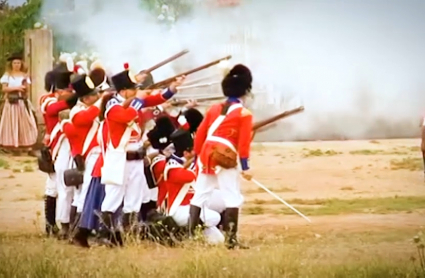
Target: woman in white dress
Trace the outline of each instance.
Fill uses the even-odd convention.
[[[31,82],[25,71],[22,56],[15,54],[7,59],[6,71],[0,80],[4,101],[4,105],[1,117],[0,126],[0,147],[11,149],[15,151],[28,150],[36,143],[38,134],[37,126],[33,110],[31,104],[28,100],[28,86]]]

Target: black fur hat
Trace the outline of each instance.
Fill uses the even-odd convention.
[[[154,149],[161,150],[165,149],[167,146],[171,144],[170,140],[170,136],[175,130],[175,128],[170,118],[166,116],[162,116],[164,117],[160,117],[155,121],[155,125],[156,124],[154,128],[148,132],[147,136],[151,145]]]
[[[74,79],[71,84],[73,89],[78,97],[83,97],[97,92],[95,89],[95,85],[91,78],[85,74],[81,75],[79,75],[75,78]]]
[[[177,130],[171,134],[170,138],[172,143],[173,143],[175,149],[177,153],[182,153],[185,151],[190,151],[192,150],[194,145],[194,141],[192,136],[191,133],[186,130],[183,129],[179,129]]]
[[[44,88],[46,92],[50,92],[54,91],[55,83],[55,75],[53,71],[50,71],[45,74],[44,83]]]
[[[247,67],[241,64],[237,64],[239,65],[234,66],[230,71],[225,77],[221,83],[224,96],[238,98],[243,96],[249,93],[252,87],[252,82],[253,80],[251,72]]]
[[[195,133],[204,118],[203,114],[198,110],[194,108],[191,108],[183,112],[183,116],[184,116],[189,126],[189,132],[191,133]]]

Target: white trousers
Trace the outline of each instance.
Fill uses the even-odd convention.
[[[142,204],[150,201],[150,193],[144,173],[143,169],[144,165],[143,160],[136,160],[132,161],[126,161],[124,177],[124,185],[111,185],[105,184],[105,197],[102,203],[101,210],[103,212],[116,212],[119,207],[123,204],[123,213],[128,213],[139,212]]]
[[[219,213],[207,208],[203,208],[205,209],[201,209],[200,218],[204,223],[206,227],[204,231],[204,237],[208,243],[213,244],[223,243],[225,239],[223,235],[217,227],[216,227],[220,221],[221,218]],[[190,206],[186,205],[187,206],[180,206],[176,211],[172,217],[179,226],[184,226],[188,225],[189,218],[189,214]]]
[[[226,208],[226,205],[224,199],[223,194],[220,190],[216,189],[214,189],[211,195],[206,204],[206,207],[221,214]]]
[[[46,183],[45,188],[45,195],[56,198],[58,195],[57,185],[56,174],[54,173],[52,173],[47,175]]]
[[[198,173],[198,174],[194,188],[195,192],[194,196],[191,201],[191,204],[195,206],[202,207],[207,205],[213,194],[215,187],[219,186],[218,187],[221,193],[222,198],[226,208],[239,208],[242,204],[244,200],[240,190],[240,171],[237,169],[222,169],[216,174],[208,174]]]
[[[69,187],[65,185],[64,180],[64,171],[69,169],[70,162],[72,158],[71,155],[70,146],[68,141],[65,137],[59,149],[55,164],[56,179],[58,194],[57,202],[57,206],[56,221],[63,223],[69,223],[70,219],[71,204],[73,200],[74,194],[74,187]]]
[[[158,199],[158,187],[154,187],[156,188],[149,189],[150,195],[150,201],[155,201],[155,203]]]
[[[100,154],[100,148],[98,147],[94,147],[87,156],[85,160],[85,170],[84,174],[83,183],[78,190],[79,194],[78,198],[74,201],[75,205],[77,208],[77,213],[81,213],[83,210],[84,204],[87,194],[92,177],[92,175],[93,169],[98,158]]]

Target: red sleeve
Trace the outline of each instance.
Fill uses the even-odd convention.
[[[166,163],[166,161],[165,160],[157,162],[152,168],[152,171],[156,181],[163,175]]]
[[[163,103],[168,100],[165,98],[164,98],[162,94],[154,94],[156,95],[151,95],[147,96],[143,99],[144,103],[144,107],[151,107],[159,105]]]
[[[50,104],[46,107],[45,111],[46,115],[51,117],[53,116],[57,116],[59,113],[60,112],[69,108],[69,107],[66,101],[65,100],[61,100]]]
[[[173,183],[180,184],[184,184],[189,183],[195,180],[197,178],[196,177],[195,173],[189,170],[182,168],[173,168],[168,171],[168,175],[167,180]]]
[[[248,159],[250,155],[250,146],[252,135],[252,128],[253,124],[252,122],[253,118],[251,113],[245,108],[243,108],[241,113],[239,133],[238,144],[238,150],[240,159]],[[243,110],[247,111],[248,114],[244,114]]]
[[[205,115],[205,117],[199,126],[196,132],[194,140],[194,150],[196,155],[200,154],[204,143],[206,139],[208,131],[210,124],[211,112],[211,108]]]
[[[100,109],[98,107],[94,106],[90,106],[89,108],[84,110],[80,111],[73,116],[72,121],[74,125],[78,126],[91,125],[95,119],[99,114],[100,113]]]
[[[108,112],[107,116],[108,120],[109,120],[121,123],[128,123],[136,119],[138,115],[138,113],[135,109],[131,107],[125,108],[120,105],[114,105]]]

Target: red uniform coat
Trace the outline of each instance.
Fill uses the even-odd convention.
[[[213,134],[213,135],[224,139],[230,142],[237,151],[239,156],[242,170],[249,170],[248,161],[250,154],[250,148],[253,117],[250,111],[244,107],[242,108],[236,108],[234,111],[230,112],[221,124]],[[210,127],[220,114],[223,106],[223,103],[212,105],[205,115],[204,119],[198,128],[196,134],[194,141],[194,150],[204,167],[200,169],[202,173],[213,174],[215,173],[216,162],[211,159],[212,150],[218,145],[222,145],[222,143],[207,140],[207,134]]]
[[[83,147],[85,143],[87,137],[92,128],[97,129],[99,124],[95,122],[100,112],[100,108],[94,105],[89,107],[81,103],[77,103],[77,105],[72,108],[70,115],[71,120],[74,126],[77,136],[74,143],[71,147],[73,149],[73,153],[79,154],[86,158],[87,156],[93,148],[99,145],[97,139],[97,130],[96,131],[93,138],[92,138],[89,146],[83,154]]]
[[[69,108],[67,103],[63,99],[62,101],[58,101],[54,94],[44,94],[40,99],[40,109],[44,119],[46,128],[46,135],[50,135],[56,125],[58,124],[59,120],[59,114],[60,112]]]
[[[152,160],[151,165],[151,172],[154,178],[154,182],[157,184],[158,188],[158,195],[157,206],[160,207],[162,206],[167,196],[167,189],[166,182],[164,179],[164,172],[166,164],[166,157],[162,155],[158,155]]]
[[[103,156],[102,152],[101,152],[94,166],[92,173],[92,177],[101,177],[101,169],[103,166]],[[108,134],[108,130],[107,125],[103,124],[99,127],[99,128],[97,136],[97,139],[101,139],[103,142],[107,142]],[[107,151],[106,150],[106,143],[104,143],[103,146],[103,152]],[[102,147],[102,146],[98,140],[99,145]],[[101,136],[101,138],[98,137]],[[100,132],[101,134],[98,133]]]
[[[188,169],[184,169],[182,164],[176,160],[172,158],[170,158],[167,163],[164,173],[164,178],[166,182],[168,197],[168,210],[170,209],[179,193],[186,184],[194,182],[196,178],[196,175],[194,171]],[[182,206],[189,205],[190,201],[193,197],[194,193],[193,188],[191,187],[180,204]]]
[[[128,108],[124,108],[121,104],[125,99],[119,95],[114,96],[111,100],[109,100],[106,106],[105,116],[108,127],[110,131],[110,138],[112,145],[116,148],[119,144],[122,137],[129,123],[136,121],[142,117],[141,110],[142,108],[154,106],[161,104],[173,96],[172,92],[168,90],[162,94],[152,95],[146,96],[143,100],[135,98]],[[135,139],[142,134],[140,132],[133,132],[132,135]]]
[[[72,145],[75,145],[78,140],[78,134],[74,126],[70,120],[64,120],[61,122],[62,130],[68,140],[71,147],[71,154],[74,158],[74,156],[79,153],[75,153],[75,151],[72,147]]]

